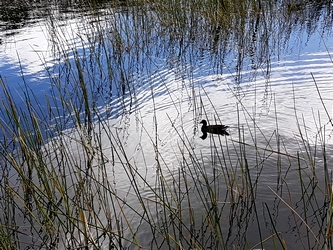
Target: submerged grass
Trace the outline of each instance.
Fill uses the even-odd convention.
[[[238,90],[230,89],[238,101],[236,129],[230,137],[209,137],[209,150],[197,150],[194,141],[197,119],[211,117],[203,104],[205,99],[214,107],[204,88],[198,90],[193,83],[188,91],[193,107],[193,134],[187,133],[181,104],[173,100],[173,94],[166,89],[177,117],[169,116],[168,125],[176,139],[176,146],[167,154],[163,152],[156,99],[160,90],[151,84],[150,93],[152,102],[153,126],[146,125],[136,108],[136,71],[146,71],[149,76],[155,69],[160,50],[150,53],[150,39],[162,50],[168,51],[174,43],[173,36],[180,47],[179,51],[167,52],[172,66],[195,61],[181,50],[189,47],[182,45],[184,38],[192,38],[209,27],[210,50],[219,58],[229,51],[220,48],[229,43],[227,38],[231,33],[240,45],[235,49],[238,53],[235,78],[237,85],[241,80],[241,72],[245,49],[259,55],[257,64],[261,66],[268,51],[268,34],[260,35],[262,51],[254,51],[261,24],[262,16],[271,13],[264,11],[261,1],[159,1],[152,4],[135,2],[124,16],[116,12],[116,8],[106,9],[115,22],[97,24],[83,18],[83,22],[61,35],[73,37],[79,29],[82,46],[69,50],[71,39],[57,40],[60,36],[52,37],[64,62],[55,73],[48,70],[52,89],[52,96],[45,96],[45,102],[39,101],[25,83],[22,98],[25,106],[19,106],[5,82],[0,77],[1,99],[1,132],[3,136],[0,146],[1,163],[0,184],[0,249],[40,248],[55,249],[61,248],[108,249],[139,248],[162,249],[292,249],[289,236],[282,231],[286,226],[279,219],[279,209],[291,216],[284,216],[298,235],[301,247],[327,249],[332,248],[332,178],[328,164],[325,129],[319,127],[315,145],[310,145],[304,119],[297,119],[298,136],[296,153],[288,151],[279,131],[279,120],[276,114],[276,129],[269,136],[261,129],[255,118],[242,102]],[[140,156],[135,157],[128,152],[125,129],[117,129],[111,116],[122,112],[125,126],[129,126],[128,115],[137,111],[136,126],[141,128],[141,137],[135,148]],[[263,190],[262,177],[267,170],[276,177],[276,183],[269,183],[270,194],[274,201],[258,202]],[[290,178],[298,183],[299,191],[290,190],[289,184]],[[59,24],[51,16],[50,33]],[[203,46],[206,40],[201,36],[193,40]],[[171,34],[168,38],[159,38],[157,32]],[[252,33],[253,42],[246,45],[245,40]],[[220,123],[218,111],[213,108],[216,122]],[[325,175],[325,183],[317,183],[320,175]],[[320,116],[314,116],[314,120],[321,124]],[[101,104],[107,106],[103,111],[99,108]],[[265,61],[267,70],[269,74],[269,62]],[[231,25],[238,31],[232,34]],[[147,60],[142,67],[139,60]],[[272,172],[272,161],[277,167]],[[171,153],[174,161],[167,160]],[[158,31],[151,28],[159,25]],[[246,22],[249,16],[255,17]]]

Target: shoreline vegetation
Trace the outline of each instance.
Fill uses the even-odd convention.
[[[0,76],[0,135],[0,249],[125,249],[293,249],[294,238],[281,230],[287,222],[293,229],[292,234],[297,236],[297,245],[304,249],[332,249],[333,206],[332,175],[329,163],[332,149],[326,145],[327,135],[333,128],[331,115],[313,76],[313,84],[318,90],[318,102],[322,104],[323,116],[314,110],[313,119],[318,132],[314,140],[310,139],[306,129],[307,123],[294,105],[297,134],[294,139],[295,148],[291,152],[279,131],[279,117],[275,115],[276,125],[267,135],[243,103],[239,90],[245,65],[269,78],[271,56],[278,57],[293,32],[306,29],[308,36],[317,31],[323,36],[332,31],[332,5],[330,1],[277,2],[273,1],[162,0],[158,1],[135,0],[131,1],[62,1],[38,12],[33,6],[38,6],[39,1],[2,2],[0,9],[5,33],[14,28],[24,26],[31,15],[40,16],[47,24],[48,35],[57,63],[52,67],[41,57],[52,90],[41,99],[22,76],[20,100],[13,98],[14,90]],[[168,132],[176,137],[175,146],[166,154],[162,145],[158,116],[157,98],[162,95],[158,85],[147,83],[147,96],[152,104],[152,124],[148,125],[140,118],[133,121],[139,130],[134,158],[126,149],[134,142],[126,141],[126,131],[116,126],[111,118],[118,117],[126,127],[129,113],[138,113],[138,88],[145,84],[139,74],[150,76],[158,72],[161,58],[166,61],[167,67],[192,74],[191,70],[199,65],[202,51],[208,51],[217,75],[234,69],[234,85],[229,90],[237,100],[237,120],[228,138],[216,136],[206,140],[210,143],[208,155],[196,148],[193,138],[198,137],[198,121],[209,116],[203,98],[214,108],[214,117],[220,117],[203,86],[189,85],[193,117],[185,121],[181,106],[166,85],[164,90],[173,102],[172,109],[177,117],[167,116]],[[271,200],[257,202],[262,193],[263,173],[271,171],[277,182],[265,184],[271,195]],[[185,132],[184,122],[193,122],[191,133]],[[75,23],[62,29],[75,16]],[[84,5],[86,12],[73,10]],[[272,108],[277,114],[275,101],[272,97]],[[170,164],[169,158],[173,159],[179,165]],[[295,190],[290,188],[290,183],[299,188]],[[234,56],[233,65],[227,61]],[[215,124],[223,124],[216,118]],[[266,166],[275,166],[273,171]]]

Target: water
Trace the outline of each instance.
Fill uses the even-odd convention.
[[[288,244],[288,249],[300,249],[302,236],[306,234],[300,218],[287,207],[286,202],[304,218],[304,210],[308,212],[309,221],[321,213],[314,208],[306,210],[299,195],[303,193],[300,187],[297,154],[307,160],[306,150],[318,151],[314,160],[318,168],[322,168],[321,146],[325,140],[326,152],[332,152],[332,141],[333,91],[331,70],[333,66],[330,54],[333,50],[330,29],[313,28],[310,21],[306,30],[297,22],[292,30],[284,29],[268,40],[270,46],[261,48],[261,37],[254,39],[249,45],[236,39],[222,43],[227,49],[209,37],[201,36],[197,29],[194,37],[185,36],[184,40],[178,38],[173,33],[142,35],[143,29],[130,29],[140,22],[129,13],[117,9],[101,8],[101,27],[105,27],[104,38],[99,40],[97,31],[88,25],[95,18],[88,12],[78,13],[59,20],[51,30],[49,21],[39,19],[20,29],[1,31],[10,34],[0,44],[0,68],[1,76],[20,108],[27,110],[21,87],[24,81],[36,98],[31,101],[38,106],[48,128],[54,125],[56,119],[50,115],[45,97],[59,96],[58,88],[64,91],[65,99],[80,107],[83,103],[82,92],[77,89],[78,77],[74,61],[80,59],[85,81],[95,87],[89,94],[89,98],[94,101],[94,128],[103,147],[103,155],[108,161],[105,165],[107,175],[113,191],[121,198],[122,208],[142,245],[149,248],[153,246],[150,229],[135,213],[144,214],[136,193],[139,189],[144,200],[153,207],[156,195],[162,187],[161,168],[166,182],[181,195],[188,194],[189,199],[182,202],[183,220],[191,222],[191,212],[185,212],[191,202],[196,225],[202,219],[205,206],[210,206],[209,202],[201,199],[210,194],[208,190],[195,190],[196,181],[203,184],[207,181],[216,185],[219,206],[226,204],[221,217],[221,225],[228,224],[222,230],[229,246],[245,246],[243,240],[245,236],[252,247],[260,241],[254,211],[258,211],[263,239],[275,233],[271,224],[275,224]],[[81,164],[86,161],[84,149],[78,142],[82,135],[76,130],[75,117],[65,105],[59,113],[64,130],[64,139],[57,137],[51,138],[47,147],[53,143],[69,149],[75,161]],[[207,119],[211,124],[222,123],[229,126],[230,137],[209,136],[206,140],[200,140],[200,119]],[[249,180],[242,178],[246,158],[253,183],[257,182],[255,193],[256,201],[252,204]],[[101,43],[117,36],[134,38],[139,35],[138,44],[129,39],[122,44],[111,43],[99,47]],[[162,228],[167,226],[163,224],[163,213],[152,208],[150,212]],[[119,142],[125,154],[116,156],[111,144]],[[319,184],[324,191],[324,171],[318,169],[317,176]],[[309,175],[312,166],[302,162],[303,176]],[[122,162],[130,163],[136,174],[125,172]],[[121,20],[113,24],[109,13],[115,14]],[[183,170],[187,176],[188,184],[178,177]],[[131,231],[125,230],[122,234],[131,239]],[[318,225],[309,223],[314,231],[318,233]],[[200,169],[196,162],[200,162],[205,175],[201,175]],[[226,181],[226,171],[232,176],[230,182]],[[226,193],[232,193],[232,199],[225,200]],[[87,117],[82,108],[80,116],[83,120]],[[318,196],[318,203],[325,207],[323,199]],[[206,228],[197,229],[198,235],[208,229]],[[57,103],[56,99],[51,99],[51,107]],[[332,158],[327,158],[327,164],[332,165]],[[273,215],[273,223],[268,216],[269,212]],[[112,67],[110,74],[107,59]],[[106,220],[101,211],[101,221]],[[137,182],[137,189],[130,183]],[[251,31],[245,38],[250,40]],[[197,156],[197,161],[192,160],[193,155]],[[125,246],[134,247],[126,241]],[[195,174],[197,167],[200,174]],[[156,187],[156,194],[151,188]],[[306,182],[310,186],[315,184]]]

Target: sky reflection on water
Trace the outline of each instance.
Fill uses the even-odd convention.
[[[112,159],[112,152],[109,148],[110,139],[106,134],[110,131],[118,136],[129,160],[140,174],[145,177],[147,182],[139,183],[143,196],[153,198],[154,194],[145,188],[147,183],[152,184],[156,181],[159,163],[155,160],[159,157],[163,158],[163,162],[174,174],[180,169],[183,158],[190,159],[186,152],[187,147],[197,154],[207,170],[208,176],[213,179],[216,170],[221,177],[222,168],[229,168],[217,160],[225,144],[240,141],[239,133],[240,129],[247,140],[255,139],[258,147],[268,149],[260,151],[264,156],[277,149],[279,143],[266,143],[269,139],[278,133],[282,139],[289,154],[295,155],[299,149],[294,139],[298,137],[300,127],[306,131],[310,147],[317,144],[319,130],[327,129],[325,143],[330,151],[332,143],[332,128],[322,103],[318,97],[319,92],[330,115],[333,116],[333,85],[332,62],[329,54],[333,49],[333,41],[331,36],[323,38],[316,32],[309,37],[306,31],[292,33],[287,45],[275,48],[267,54],[267,61],[253,60],[240,45],[232,44],[227,56],[220,61],[212,51],[210,44],[205,44],[205,36],[201,38],[204,42],[197,44],[188,39],[182,47],[182,42],[174,42],[172,37],[152,36],[155,40],[145,45],[143,49],[147,49],[134,60],[131,56],[139,48],[129,42],[122,47],[122,53],[118,59],[121,65],[111,64],[117,72],[112,80],[119,83],[123,76],[128,81],[128,85],[108,91],[107,87],[113,84],[108,79],[106,62],[109,55],[98,48],[102,41],[107,41],[110,29],[100,41],[94,34],[82,34],[88,31],[79,19],[72,19],[60,24],[54,31],[58,31],[63,40],[58,43],[63,46],[64,55],[58,54],[52,44],[53,40],[46,23],[42,22],[25,27],[0,45],[0,68],[1,76],[12,92],[19,106],[25,108],[25,103],[18,97],[24,93],[19,86],[25,81],[43,109],[45,102],[44,95],[50,96],[58,79],[69,99],[77,93],[78,100],[73,101],[76,105],[81,105],[80,92],[75,92],[78,78],[75,69],[66,75],[67,70],[75,64],[75,59],[82,60],[83,70],[86,78],[97,84],[90,94],[98,98],[96,115],[105,114],[106,130],[101,132],[101,140],[107,147],[104,153],[106,158]],[[118,158],[114,165],[110,164],[109,173],[116,190],[131,202],[131,187]],[[258,202],[272,198],[272,193],[267,187],[279,177],[275,170],[275,160],[263,158],[266,166],[262,172]],[[199,123],[202,118],[208,119],[212,123],[222,123],[229,126],[230,137],[221,138],[215,135],[209,135],[205,141],[200,139]],[[76,133],[75,129],[66,131],[69,136],[67,146],[79,161],[85,159],[80,148],[75,148],[77,141],[72,139]],[[249,165],[258,167],[257,154],[249,154],[248,159]],[[298,176],[293,167],[288,176],[292,187],[297,188],[293,182]],[[237,150],[230,152],[231,162],[237,165]],[[83,35],[91,36],[96,39],[91,47]],[[220,147],[214,147],[214,140],[221,140],[224,144]],[[106,48],[114,52],[116,44],[107,44]],[[239,53],[244,53],[244,62],[239,63]],[[171,174],[166,177],[170,184],[174,180]],[[282,161],[288,168],[289,162],[284,157]],[[128,15],[124,15],[122,21],[131,19]],[[257,127],[247,125],[254,120]],[[96,129],[101,123],[95,122]],[[184,52],[184,57],[176,56]],[[254,152],[253,148],[249,147],[249,152]],[[65,73],[58,78],[59,73]],[[226,191],[222,190],[221,197]],[[144,66],[138,64],[143,61]],[[124,72],[125,76],[118,72]]]

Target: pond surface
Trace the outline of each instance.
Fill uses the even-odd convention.
[[[34,107],[44,122],[45,136],[49,139],[44,147],[66,148],[79,165],[86,161],[84,147],[77,143],[84,133],[78,129],[77,117],[88,120],[84,104],[84,91],[79,89],[80,73],[88,87],[88,98],[92,107],[92,133],[101,146],[108,180],[117,196],[125,204],[116,209],[126,215],[139,243],[144,249],[163,245],[163,239],[156,239],[149,226],[135,213],[150,214],[161,228],[168,227],[168,223],[162,224],[163,210],[153,209],[148,212],[139,204],[155,200],[160,189],[169,188],[186,197],[181,204],[182,220],[199,235],[208,230],[210,224],[196,228],[205,217],[211,201],[216,199],[219,207],[228,207],[221,210],[219,221],[226,249],[238,246],[242,249],[248,247],[272,249],[274,243],[258,244],[275,233],[281,234],[289,249],[300,249],[308,244],[316,249],[323,240],[318,232],[325,229],[315,220],[326,212],[324,164],[330,168],[333,162],[333,119],[333,63],[332,59],[333,47],[332,27],[326,24],[328,9],[320,9],[318,16],[310,20],[294,12],[282,22],[283,4],[276,6],[281,9],[270,19],[258,14],[243,25],[250,30],[242,34],[233,33],[226,39],[218,27],[200,27],[201,21],[185,34],[167,29],[158,21],[152,8],[148,19],[156,23],[140,23],[139,12],[131,12],[131,7],[102,7],[97,11],[51,12],[52,20],[39,16],[21,27],[3,29],[0,47],[0,74],[3,82],[10,91],[17,106],[23,113]],[[227,124],[230,136],[209,135],[205,140],[201,139],[200,122],[204,118],[211,124]],[[223,247],[209,236],[203,236],[202,246],[218,249]],[[123,230],[123,238],[134,238],[132,230]],[[121,243],[131,249],[136,247],[134,240]],[[211,192],[208,183],[213,186],[216,197],[210,200]],[[2,109],[1,117],[6,123],[10,120]],[[79,109],[78,115],[71,112],[72,105]],[[309,193],[314,194],[317,207],[311,206],[313,197]],[[105,222],[107,216],[102,211],[100,221]],[[57,116],[49,111],[57,106]],[[57,247],[70,246],[70,240]],[[61,96],[71,105],[58,101]],[[304,226],[304,218],[312,230]],[[304,186],[299,184],[304,175]],[[29,223],[21,219],[24,226]],[[107,239],[105,245],[112,245]],[[283,26],[289,21],[290,27]],[[271,28],[262,30],[265,25]],[[184,246],[192,245],[185,241]]]

